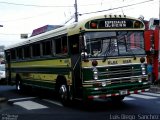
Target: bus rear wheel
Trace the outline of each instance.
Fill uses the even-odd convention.
[[[17,92],[22,92],[22,87],[23,89],[22,84],[21,80],[19,80],[19,78],[16,82],[16,88]]]
[[[66,84],[61,84],[59,88],[59,96],[61,103],[65,106],[69,104],[69,93],[68,95],[69,92]]]

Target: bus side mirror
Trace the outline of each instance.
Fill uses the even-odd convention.
[[[87,60],[88,56],[87,52],[83,52],[85,51],[81,52],[81,56],[84,60],[85,61],[89,61]]]

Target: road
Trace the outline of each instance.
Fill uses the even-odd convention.
[[[5,97],[9,100],[8,101],[0,103],[0,114],[1,114],[0,118],[3,120],[58,120],[89,120],[87,119],[94,120],[117,120],[121,119],[126,120],[150,120],[148,119],[155,120],[159,120],[160,118],[160,94],[156,93],[147,92],[140,94],[136,94],[129,96],[126,97],[121,103],[117,104],[114,103],[110,101],[104,101],[100,100],[92,103],[89,107],[86,108],[81,102],[74,102],[73,105],[69,106],[70,107],[65,107],[53,97],[55,95],[50,91],[46,91],[37,89],[31,92],[27,92],[22,94],[16,92],[15,87],[16,86],[0,86],[0,97]]]

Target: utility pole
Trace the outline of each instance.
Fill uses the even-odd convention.
[[[75,0],[75,22],[78,22],[78,11],[77,4],[77,0]]]

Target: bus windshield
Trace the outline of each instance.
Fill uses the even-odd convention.
[[[143,55],[145,54],[144,47],[144,43],[143,32],[139,31],[118,31],[116,32],[91,32],[85,33],[86,43],[87,50],[87,54],[91,57],[98,57],[103,56],[110,57],[117,56],[128,56],[139,55]]]

